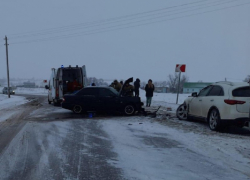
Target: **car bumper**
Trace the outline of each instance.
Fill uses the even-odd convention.
[[[221,119],[221,123],[227,125],[244,125],[250,122],[250,118],[248,118],[244,117],[244,118],[229,119]]]
[[[141,103],[136,105],[136,111],[144,111],[144,107],[143,109],[142,107],[144,103],[142,101]]]
[[[63,103],[65,102],[61,103],[61,106],[62,108],[72,110],[73,109],[73,105],[68,103]]]

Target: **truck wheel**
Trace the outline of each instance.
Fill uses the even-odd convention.
[[[125,106],[124,109],[124,114],[128,116],[131,115],[133,115],[135,113],[135,109],[133,105],[129,104]]]
[[[82,107],[79,105],[75,105],[73,108],[73,112],[77,114],[83,113],[82,112]]]

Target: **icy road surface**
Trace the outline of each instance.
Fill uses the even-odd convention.
[[[69,111],[47,104],[46,96],[38,96],[32,95],[27,97],[28,104],[18,105],[13,108],[1,110],[0,135],[0,179],[51,180],[72,179],[115,180],[126,179],[145,180],[149,179],[156,180],[160,179],[175,180],[240,180],[250,179],[250,131],[246,129],[229,128],[222,133],[210,131],[205,123],[197,122],[180,121],[173,117],[171,119],[161,114],[155,118],[140,116],[127,117],[119,116],[109,116],[99,115],[93,118],[82,115],[76,115]],[[178,105],[168,104],[174,109]],[[8,116],[10,111],[15,113]],[[165,112],[163,108],[160,112]]]

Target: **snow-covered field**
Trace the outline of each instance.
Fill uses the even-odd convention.
[[[175,110],[176,108],[176,104],[177,94],[167,93],[154,93],[154,95],[152,99],[152,106],[164,106],[173,107]],[[26,94],[31,95],[40,95],[47,96],[48,90],[47,90],[44,88],[17,88],[14,92],[18,95]],[[0,100],[2,104],[2,107],[3,109],[6,104],[6,107],[13,105],[12,104],[17,105],[21,103],[22,100],[24,104],[26,99],[19,96],[11,95],[11,97],[10,99],[6,98],[9,96],[1,94],[0,95]],[[179,94],[178,100],[178,104],[180,104],[184,102],[185,98],[186,98],[191,94]],[[145,104],[146,100],[145,91],[140,89],[140,95],[141,99]],[[0,87],[0,94],[2,91],[2,87]],[[0,110],[1,108],[1,103],[0,105]],[[6,102],[2,101],[5,100]]]

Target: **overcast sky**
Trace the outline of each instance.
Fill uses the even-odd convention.
[[[154,81],[168,80],[168,74],[174,74],[176,64],[186,64],[186,73],[181,73],[188,76],[190,82],[196,82],[200,80],[204,82],[211,82],[224,80],[237,81],[242,81],[250,72],[250,0],[118,0],[45,0],[41,1],[27,0],[19,1],[1,0],[0,5],[0,78],[7,77],[5,48],[4,36],[8,37],[10,77],[15,78],[37,78],[48,79],[52,67],[57,68],[63,66],[87,65],[87,76],[106,79],[125,79],[131,76],[146,81],[150,78]]]

